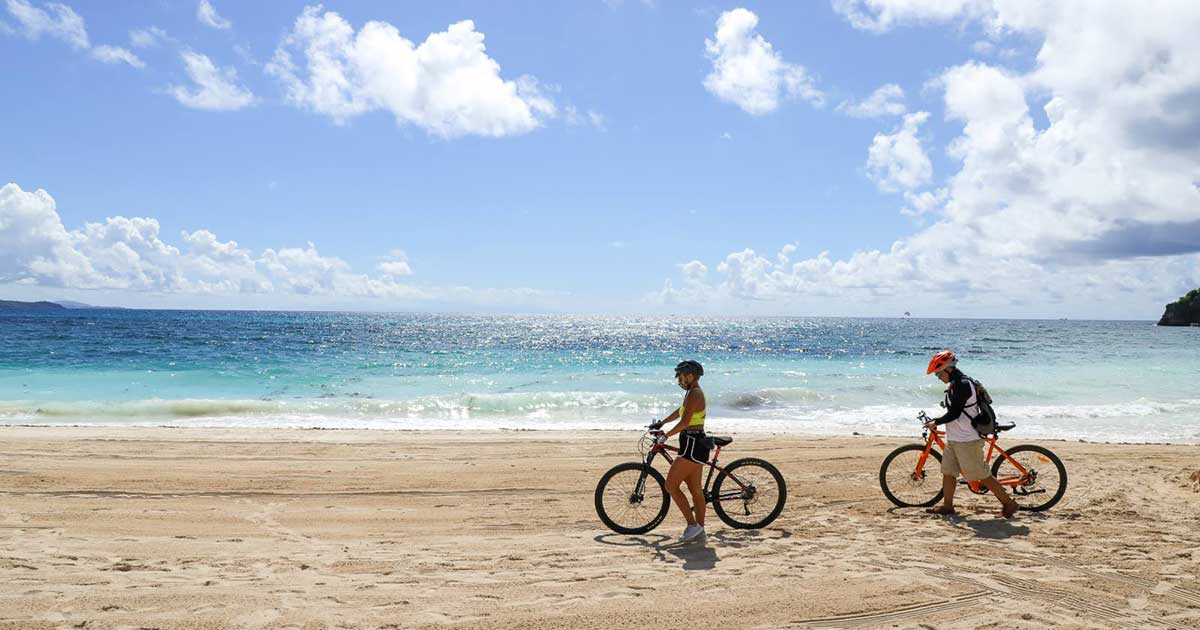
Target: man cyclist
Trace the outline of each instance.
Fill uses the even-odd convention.
[[[699,385],[699,380],[704,372],[701,364],[693,360],[685,360],[675,367],[676,382],[685,392],[683,401],[679,407],[656,425],[660,426],[678,418],[679,422],[658,439],[664,441],[675,433],[680,435],[679,456],[672,463],[666,479],[666,488],[688,523],[680,538],[681,542],[693,540],[703,536],[706,507],[702,481],[702,470],[709,457],[710,442],[703,429],[706,412],[706,403],[704,394]],[[685,481],[693,499],[691,506],[680,486]]]
[[[1001,516],[1011,518],[1019,509],[1018,505],[989,473],[983,452],[984,441],[970,420],[981,413],[975,386],[967,376],[957,368],[957,358],[948,350],[933,355],[927,369],[927,374],[936,374],[940,381],[948,384],[946,391],[946,414],[928,421],[926,428],[932,431],[941,425],[945,426],[946,446],[941,465],[943,480],[944,501],[942,506],[926,510],[931,513],[943,515],[956,514],[953,500],[960,469],[967,481],[980,481],[1002,504]]]

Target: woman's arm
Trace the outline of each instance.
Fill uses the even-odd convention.
[[[661,420],[656,423],[658,428],[660,428],[664,425],[673,420],[679,418],[679,412],[677,408],[670,414],[665,418]]]

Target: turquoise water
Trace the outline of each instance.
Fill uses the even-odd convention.
[[[186,311],[72,311],[62,314],[0,314],[0,424],[235,426],[409,429],[632,429],[666,414],[681,398],[670,367],[685,356],[705,363],[710,430],[912,435],[917,410],[937,411],[943,385],[923,373],[930,354],[947,347],[958,352],[964,371],[988,384],[1001,418],[1018,423],[1018,436],[1112,440],[1200,442],[1200,328],[1159,328],[1149,322],[784,318],[752,319]]]

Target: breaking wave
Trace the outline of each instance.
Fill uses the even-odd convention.
[[[553,392],[434,396],[403,400],[340,398],[280,400],[164,399],[56,402],[0,401],[0,425],[43,425],[317,428],[335,429],[452,430],[513,429],[529,430],[636,429],[670,411],[678,399],[618,392]],[[838,405],[836,400],[801,388],[785,388],[730,395],[710,406],[709,429],[721,432],[741,431],[822,434],[918,435],[921,429],[915,419],[917,408],[909,405]],[[1098,440],[1200,442],[1200,399],[1164,401],[1140,400],[1110,404],[1004,405],[996,408],[1002,422],[1016,422],[1019,428],[1011,436]]]

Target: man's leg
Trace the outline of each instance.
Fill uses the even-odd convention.
[[[958,477],[943,474],[943,505],[946,511],[950,511],[954,510],[954,506],[953,502],[954,496],[958,483]]]
[[[943,506],[928,511],[940,514],[949,514],[954,513],[954,495],[958,481],[959,465],[953,443],[947,442],[943,455],[941,465],[943,493]]]
[[[1011,517],[1019,508],[1015,501],[1009,495],[1001,484],[993,477],[990,476],[985,479],[981,480],[981,484],[988,488],[997,498],[1001,503],[1003,507],[1002,514],[1005,518]]]

